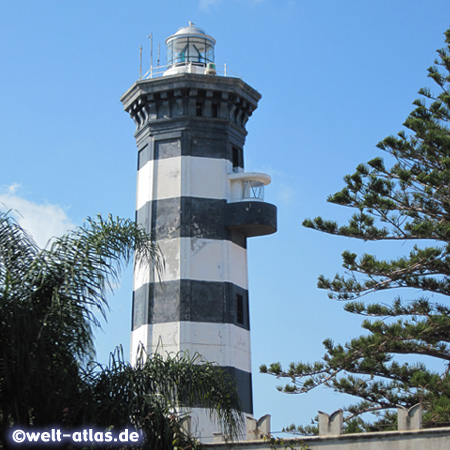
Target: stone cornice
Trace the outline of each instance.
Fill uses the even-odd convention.
[[[238,78],[224,77],[186,73],[146,80],[137,81],[121,98],[124,108],[136,122],[136,132],[149,123],[155,123],[186,117],[201,117],[225,121],[236,125],[245,131],[245,125],[256,108],[261,95],[255,90]]]

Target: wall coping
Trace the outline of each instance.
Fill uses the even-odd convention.
[[[334,440],[336,444],[343,444],[346,442],[371,441],[387,441],[391,440],[394,441],[418,438],[431,438],[445,436],[450,437],[450,427],[444,427],[442,428],[432,428],[416,430],[375,432],[359,433],[337,435],[325,436],[306,436],[295,438],[281,438],[283,442],[277,445],[270,444],[270,442],[263,440],[259,440],[243,441],[227,443],[221,442],[204,444],[205,448],[218,449],[227,449],[232,448],[236,449],[255,448],[280,448],[301,446],[301,444],[331,444]]]

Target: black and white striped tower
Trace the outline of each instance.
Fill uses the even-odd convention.
[[[131,360],[135,359],[139,343],[143,343],[148,353],[188,351],[191,355],[198,351],[206,360],[218,363],[235,377],[244,412],[252,415],[252,393],[246,238],[274,233],[277,225],[276,207],[263,201],[263,189],[271,180],[265,173],[244,172],[243,153],[247,121],[257,106],[260,94],[239,78],[217,75],[214,60],[214,39],[191,23],[166,40],[168,55],[168,67],[160,77],[156,67],[147,79],[137,81],[121,98],[125,109],[135,121],[138,159],[136,219],[154,236],[162,251],[166,265],[161,281],[150,269],[136,268],[134,278]],[[195,411],[198,418],[197,435],[206,440],[214,431],[199,411]]]

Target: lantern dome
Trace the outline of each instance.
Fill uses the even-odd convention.
[[[205,33],[206,32],[190,21],[188,26],[180,28],[177,32],[166,39],[167,53],[167,61],[168,69],[163,75],[170,75],[183,72],[204,73],[215,73],[214,58],[214,53],[215,39]]]

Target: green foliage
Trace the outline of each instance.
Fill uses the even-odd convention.
[[[238,396],[234,384],[229,376],[218,367],[201,359],[199,355],[190,356],[183,353],[163,357],[157,353],[148,358],[142,348],[136,367],[124,361],[121,349],[117,349],[110,357],[109,366],[92,365],[80,375],[83,385],[78,409],[74,408],[66,412],[67,419],[72,423],[89,425],[93,423],[106,429],[112,425],[119,430],[130,425],[143,432],[146,439],[146,448],[155,449],[185,448],[198,447],[199,443],[190,437],[188,431],[183,425],[186,421],[191,406],[201,405],[209,409],[211,417],[216,419],[226,435],[234,438],[238,435],[241,425]]]
[[[262,438],[268,445],[272,450],[280,449],[291,450],[297,449],[304,450],[310,450],[310,448],[305,442],[297,440],[286,440],[282,438],[277,438],[271,435],[266,435]]]
[[[133,259],[159,274],[163,264],[158,248],[141,228],[130,220],[107,218],[88,219],[85,225],[55,240],[46,249],[40,249],[26,232],[6,213],[0,214],[0,445],[8,446],[4,433],[13,425],[46,427],[52,425],[69,428],[85,425],[108,428],[129,425],[144,430],[148,440],[145,448],[164,449],[198,445],[189,438],[182,425],[182,406],[201,405],[215,412],[227,435],[235,436],[240,425],[236,390],[219,368],[200,361],[198,356],[190,358],[186,355],[163,358],[156,356],[148,358],[143,353],[135,368],[125,363],[119,350],[113,354],[108,368],[94,363],[93,328],[99,326],[97,315],[105,315],[108,308],[107,296],[119,278],[124,265]]]
[[[421,99],[414,102],[415,107],[404,123],[407,130],[386,138],[377,145],[390,156],[388,165],[379,157],[357,167],[355,173],[344,178],[346,186],[339,192],[329,197],[328,201],[357,210],[346,225],[340,226],[335,222],[318,218],[305,220],[303,226],[334,235],[351,237],[367,241],[390,240],[413,240],[418,242],[409,253],[391,260],[383,260],[369,254],[358,255],[347,251],[342,254],[346,276],[336,275],[332,280],[320,275],[317,287],[328,290],[331,298],[351,301],[345,305],[346,311],[366,317],[362,325],[366,333],[340,346],[327,339],[324,343],[326,352],[321,361],[312,364],[294,363],[284,370],[279,363],[261,367],[261,371],[289,381],[279,389],[287,393],[303,393],[322,385],[358,398],[358,402],[346,408],[346,431],[369,431],[395,428],[397,404],[409,407],[419,402],[424,405],[424,426],[437,426],[450,424],[450,308],[435,299],[450,294],[450,29],[445,33],[447,46],[439,51],[435,65],[429,69],[429,76],[438,86],[439,95],[433,95],[429,89],[420,89]],[[390,304],[366,304],[358,300],[365,294],[407,287],[409,293],[416,292],[417,298],[409,302],[395,296]],[[443,373],[437,373],[417,361],[416,355],[437,358],[445,368]],[[306,434],[318,432],[315,424],[299,428]],[[372,413],[372,420],[364,421],[364,413]]]

